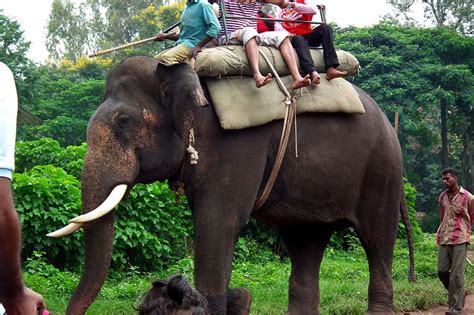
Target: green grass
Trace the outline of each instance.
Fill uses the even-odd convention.
[[[321,278],[320,282],[321,300],[320,304],[321,314],[365,314],[367,306],[368,268],[364,251],[357,245],[348,252],[327,250],[321,268]],[[423,309],[446,303],[447,294],[437,278],[436,269],[437,250],[433,236],[425,236],[415,244],[417,283],[407,282],[408,258],[408,251],[404,240],[397,243],[393,267],[394,289],[394,303],[397,311]],[[287,289],[290,266],[288,262],[275,259],[261,264],[242,260],[234,264],[231,287],[247,287],[253,295],[252,314],[284,314],[287,304]],[[142,293],[149,288],[151,281],[158,278],[164,278],[177,273],[182,273],[192,280],[192,260],[188,258],[180,261],[174,267],[162,272],[143,275],[133,269],[128,273],[114,273],[110,275],[98,298],[86,314],[133,314],[136,306]],[[34,289],[44,295],[48,308],[55,314],[63,314],[69,298],[72,293],[79,278],[76,274],[59,271],[50,266],[45,266],[40,262],[30,262],[28,270],[25,274],[26,283]],[[474,280],[473,268],[466,264],[466,288],[472,287]]]

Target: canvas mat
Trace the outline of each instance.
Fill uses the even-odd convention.
[[[255,87],[255,83],[252,77],[237,77],[210,78],[205,79],[208,88],[217,114],[223,129],[241,129],[264,124],[277,119],[283,119],[285,115],[285,96],[278,86],[275,78],[267,85],[259,89]],[[329,81],[325,79],[325,75],[321,74],[321,83],[316,86],[312,85],[308,87],[300,89],[296,98],[297,114],[308,112],[318,112],[322,113],[337,112],[356,114],[364,114],[365,110],[356,91],[350,83],[344,79],[339,78]],[[291,87],[292,81],[291,76],[280,77],[291,94]]]
[[[235,76],[251,76],[253,75],[243,46],[237,45],[227,45],[204,49],[198,55],[194,65],[194,69],[199,76],[206,77]],[[284,76],[290,74],[282,57],[279,50],[277,48],[265,46],[259,46],[259,50],[265,54],[271,62],[280,76]],[[336,50],[340,65],[337,69],[343,71],[347,71],[349,75],[354,75],[358,73],[360,66],[358,60],[351,54],[342,50]],[[311,49],[311,54],[318,72],[325,73],[325,68],[322,49]],[[260,55],[259,62],[259,68],[263,74],[272,72],[264,59]]]

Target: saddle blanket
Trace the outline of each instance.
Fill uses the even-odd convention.
[[[216,111],[223,129],[241,129],[265,124],[271,121],[284,118],[286,109],[284,102],[286,97],[278,85],[276,78],[264,87],[256,88],[253,78],[244,76],[232,76],[217,78],[204,78]],[[312,85],[298,90],[296,96],[296,104],[297,114],[309,112],[317,112],[321,113],[340,112],[354,114],[364,114],[365,110],[355,89],[346,79],[339,78],[328,81],[322,72],[321,77],[321,82],[318,86]],[[292,83],[291,76],[282,76],[281,79],[290,93],[295,92],[291,89]]]
[[[194,64],[194,69],[200,77],[238,76],[251,76],[253,75],[243,46],[235,45],[227,45],[202,50],[198,55]],[[265,46],[259,46],[260,52],[264,54],[270,61],[279,75],[284,76],[290,74],[280,52],[277,48]],[[351,54],[342,50],[336,50],[340,65],[336,68],[342,71],[347,71],[348,75],[352,76],[358,73],[360,66],[358,60]],[[318,72],[325,73],[325,67],[322,49],[311,49],[311,54]],[[259,68],[262,74],[266,74],[272,72],[264,58],[260,55],[259,62]]]

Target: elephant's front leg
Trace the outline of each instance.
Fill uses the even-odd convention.
[[[227,290],[231,275],[232,259],[236,240],[241,229],[247,220],[250,212],[250,206],[246,205],[247,210],[243,214],[241,209],[228,204],[224,206],[223,201],[220,207],[216,207],[215,201],[208,200],[205,202],[195,203],[193,211],[195,230],[195,281],[197,290],[205,296],[209,304],[209,309],[211,314],[248,314],[248,310],[250,306],[250,296],[246,290],[242,289],[235,289]],[[207,205],[206,209],[203,205]]]

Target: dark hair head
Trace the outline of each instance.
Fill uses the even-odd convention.
[[[452,176],[457,178],[458,176],[458,174],[456,170],[452,168],[447,168],[442,171],[442,175],[444,175],[451,174]]]
[[[180,275],[176,275],[166,280],[158,280],[153,282],[152,288],[143,295],[142,302],[138,308],[139,315],[171,315],[179,312],[180,315],[208,315],[207,302],[201,294],[190,286],[187,280]]]

